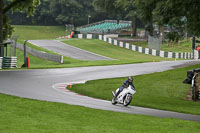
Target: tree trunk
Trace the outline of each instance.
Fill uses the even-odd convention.
[[[150,20],[149,29],[149,35],[152,36],[153,36],[153,32],[154,30],[153,26],[153,22],[151,21]]]
[[[133,17],[132,23],[133,35],[134,36],[136,36],[137,29],[136,22],[136,17]]]
[[[3,57],[4,56],[4,52],[3,41],[3,0],[0,0],[0,57]]]

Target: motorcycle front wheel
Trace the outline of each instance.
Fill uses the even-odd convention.
[[[126,96],[123,103],[124,106],[128,106],[131,102],[132,100],[132,96],[130,95],[126,95]]]
[[[118,103],[115,101],[115,97],[113,97],[111,101],[111,103],[114,105]]]

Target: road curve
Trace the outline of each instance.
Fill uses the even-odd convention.
[[[76,47],[74,47],[70,45],[63,43],[59,41],[53,40],[31,40],[27,41],[35,45],[46,49],[62,55],[76,59],[83,60],[88,60],[92,61],[97,60],[113,60],[115,59],[111,59],[111,58],[100,55],[80,49]]]
[[[6,94],[22,97],[47,101],[57,102],[70,104],[75,105],[79,105],[91,108],[121,112],[148,115],[160,117],[166,117],[182,119],[187,120],[200,121],[200,115],[194,115],[178,113],[174,112],[157,110],[131,106],[127,108],[120,106],[114,106],[108,101],[97,99],[92,99],[88,97],[78,95],[73,93],[69,91],[61,90],[69,83],[75,83],[80,81],[84,81],[98,79],[109,78],[130,76],[135,75],[139,75],[156,72],[159,72],[172,69],[178,67],[194,64],[199,64],[199,61],[167,61],[163,62],[157,62],[136,64],[120,65],[105,66],[85,67],[74,68],[52,69],[26,70],[1,71],[0,72],[0,92]],[[59,83],[65,83],[63,84],[57,84]]]

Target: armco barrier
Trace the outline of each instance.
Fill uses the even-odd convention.
[[[2,62],[2,68],[8,69],[9,68],[17,68],[17,57],[3,57],[3,62],[2,60],[3,64]]]
[[[33,49],[27,46],[26,47],[26,52],[30,54],[38,57],[41,58],[51,61],[62,63],[63,63],[63,56],[59,55],[55,55],[40,51]],[[24,50],[24,46],[21,44],[16,44],[16,47],[21,50]]]
[[[106,37],[106,35],[83,34],[79,34],[74,37],[76,37],[82,39],[84,38],[89,39],[97,39],[105,41],[109,43],[117,46],[120,47],[128,49],[142,53],[151,55],[156,56],[164,57],[169,58],[186,59],[194,59],[194,57],[197,58],[198,54],[198,52],[191,53],[191,52],[180,53],[172,52],[167,52],[153,49],[145,48],[138,46],[123,42],[113,39],[109,37]]]

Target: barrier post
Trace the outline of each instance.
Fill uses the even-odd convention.
[[[28,56],[28,68],[30,68],[30,58]]]
[[[28,40],[25,40],[24,45],[24,64],[20,67],[28,67],[28,58],[26,56],[26,44]]]

